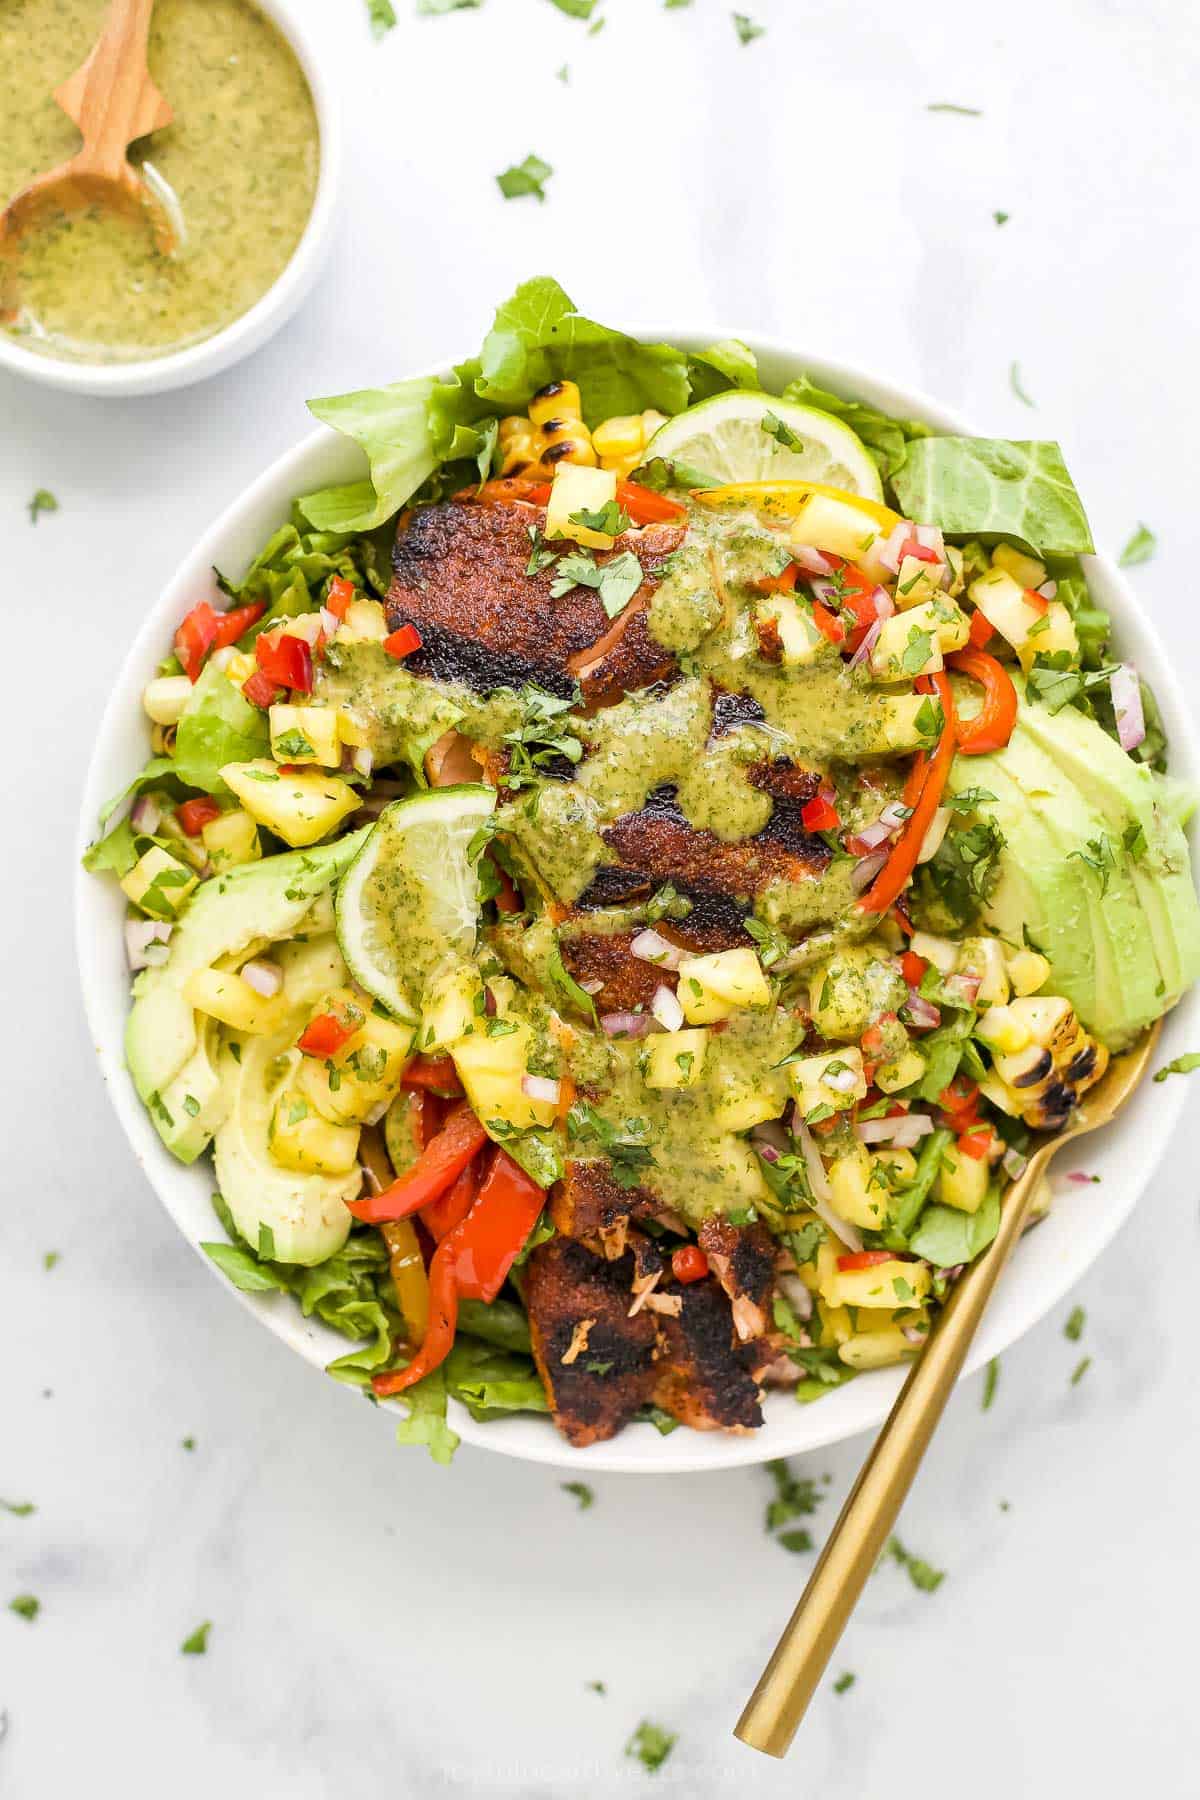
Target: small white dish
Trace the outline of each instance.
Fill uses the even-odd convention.
[[[1062,1154],[1055,1171],[1078,1166],[1100,1177],[1098,1184],[1072,1184],[1056,1198],[1051,1214],[1017,1246],[963,1373],[970,1374],[1008,1347],[1063,1298],[1124,1223],[1151,1178],[1186,1103],[1186,1081],[1145,1081],[1115,1126]],[[140,698],[186,609],[204,597],[216,599],[213,565],[236,578],[282,519],[296,495],[363,475],[359,452],[323,427],[278,460],[204,534],[148,613],[109,698],[86,779],[78,836],[79,855],[95,835],[98,811],[144,761],[148,749]],[[884,1419],[905,1376],[902,1368],[868,1373],[804,1407],[786,1392],[768,1396],[763,1428],[744,1437],[679,1429],[663,1438],[650,1425],[632,1425],[610,1442],[572,1450],[546,1417],[527,1415],[481,1424],[451,1400],[449,1421],[465,1442],[504,1454],[573,1470],[660,1474],[727,1468],[798,1454],[872,1428]],[[165,1151],[123,1065],[123,1032],[130,999],[122,931],[125,903],[117,885],[78,871],[76,896],[77,947],[86,1009],[102,1075],[135,1154],[164,1206],[192,1245],[221,1236],[211,1205],[212,1175],[207,1160],[184,1168]],[[722,338],[741,335],[758,356],[764,386],[776,392],[803,371],[824,387],[866,400],[898,416],[919,418],[941,431],[969,433],[967,424],[924,396],[853,369],[730,329],[691,331],[659,325],[634,334],[696,350]],[[1172,772],[1187,781],[1200,780],[1200,747],[1166,654],[1113,560],[1098,556],[1085,559],[1093,596],[1113,614],[1116,641],[1154,686],[1170,741]],[[346,1350],[347,1340],[301,1313],[290,1297],[241,1295],[201,1252],[203,1263],[227,1291],[318,1369]],[[1200,989],[1193,989],[1166,1019],[1157,1064],[1193,1047],[1200,1032]]]
[[[223,370],[253,352],[290,318],[312,287],[331,244],[342,157],[342,127],[340,99],[310,29],[287,0],[251,0],[276,27],[296,56],[311,91],[318,126],[320,157],[316,192],[308,222],[292,257],[271,287],[250,309],[210,337],[176,351],[144,360],[107,364],[70,361],[33,353],[0,332],[0,367],[49,386],[80,394],[124,397],[163,392],[191,384]]]

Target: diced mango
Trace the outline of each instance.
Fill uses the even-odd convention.
[[[471,1106],[485,1124],[494,1119],[519,1129],[552,1124],[556,1115],[556,1103],[533,1099],[523,1091],[522,1083],[527,1070],[531,1033],[527,1023],[499,1014],[485,1023],[483,1032],[465,1037],[451,1047],[451,1054]]]
[[[991,555],[991,564],[1009,574],[1022,589],[1037,589],[1046,581],[1046,567],[1041,561],[1005,543],[995,545]]]
[[[486,1020],[483,985],[475,968],[465,964],[448,971],[433,982],[423,1001],[420,1030],[417,1037],[417,1046],[423,1053],[434,1055],[446,1050],[467,1036],[486,1033]]]
[[[284,774],[267,758],[245,763],[224,765],[219,774],[253,817],[293,847],[306,847],[326,836],[359,804],[359,796],[348,783],[333,775],[307,771]]]
[[[791,534],[792,542],[844,557],[879,583],[889,579],[892,573],[880,559],[878,552],[891,528],[881,523],[875,512],[848,495],[845,499],[811,491],[798,507]]]
[[[360,1132],[358,1126],[333,1124],[319,1115],[297,1089],[285,1089],[279,1096],[271,1120],[269,1145],[272,1158],[283,1166],[301,1173],[333,1174],[347,1173],[354,1168],[357,1158]]]
[[[276,761],[291,764],[314,764],[333,769],[340,767],[342,752],[339,730],[339,715],[336,709],[328,707],[276,704],[269,708],[269,722],[272,754]]]
[[[866,1096],[867,1087],[861,1050],[856,1046],[843,1046],[834,1051],[815,1054],[787,1065],[787,1072],[801,1112],[805,1115],[827,1108],[834,1111],[847,1109]]]
[[[771,1000],[770,988],[756,953],[748,947],[681,959],[679,967],[678,996],[689,1024],[711,1023],[740,1008],[768,1006]]]
[[[827,642],[809,615],[790,594],[776,594],[758,600],[755,605],[755,619],[775,628],[781,654],[779,659],[783,667],[805,666],[813,663],[826,647]]]
[[[975,1158],[952,1146],[946,1153],[936,1179],[936,1197],[941,1203],[969,1213],[976,1213],[987,1194],[990,1180],[990,1166],[986,1158]]]
[[[897,576],[895,592],[895,603],[897,608],[902,611],[914,608],[942,594],[942,576],[945,565],[939,562],[928,562],[916,557],[906,556],[901,561]]]
[[[345,643],[381,642],[390,634],[384,608],[378,601],[361,599],[351,601],[335,635],[338,641]]]
[[[864,1144],[856,1142],[853,1147],[835,1159],[828,1170],[832,1195],[831,1204],[840,1217],[861,1229],[880,1230],[886,1221],[889,1188],[875,1175],[871,1157]]]
[[[931,1282],[930,1268],[925,1263],[892,1258],[887,1261],[861,1269],[838,1270],[836,1286],[836,1301],[842,1305],[869,1308],[893,1308],[917,1304],[929,1293]]]
[[[1046,616],[1046,608],[1041,602],[1035,603],[1028,598],[1025,589],[1003,568],[992,567],[968,586],[969,598],[994,628],[1018,652],[1027,641],[1030,629]]]
[[[875,1085],[885,1094],[897,1093],[919,1081],[925,1072],[926,1060],[919,1050],[911,1046],[894,1060],[877,1068],[874,1079]]]
[[[149,916],[162,920],[172,921],[177,917],[188,897],[197,885],[197,876],[174,857],[157,845],[152,845],[120,881],[120,886],[130,900]]]
[[[640,1064],[646,1085],[654,1089],[681,1089],[696,1086],[702,1077],[710,1033],[702,1028],[660,1033],[647,1039],[640,1058]]]
[[[262,852],[256,823],[249,813],[239,807],[222,813],[218,818],[203,826],[201,836],[207,855],[215,871],[245,864],[261,857]]]
[[[1023,667],[1029,669],[1035,656],[1048,656],[1063,651],[1073,658],[1078,654],[1078,639],[1074,622],[1068,608],[1062,602],[1052,601],[1048,605],[1041,621],[1030,629],[1019,652]]]
[[[617,476],[615,470],[590,467],[563,461],[556,469],[547,506],[545,532],[546,539],[569,538],[580,544],[601,549],[610,549],[614,541],[613,535],[578,523],[574,516],[582,512],[597,513],[616,497]]]
[[[239,974],[231,970],[204,968],[193,973],[184,984],[183,995],[188,1004],[235,1030],[257,1035],[280,1029],[287,1019],[290,1003],[282,992],[270,997],[263,996]]]

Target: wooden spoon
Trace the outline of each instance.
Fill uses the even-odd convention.
[[[80,130],[83,140],[80,150],[66,162],[36,177],[0,214],[0,247],[9,249],[45,210],[74,211],[95,203],[144,213],[161,250],[168,254],[176,247],[176,234],[157,197],[127,158],[129,143],[171,123],[174,113],[150,77],[147,62],[147,41],[154,0],[112,0],[99,38],[83,65],[54,92],[55,101]]]
[[[981,1318],[1010,1253],[1025,1226],[1040,1176],[1061,1145],[1109,1123],[1133,1092],[1144,1073],[1160,1032],[1157,1021],[1129,1051],[1114,1060],[1102,1081],[1088,1093],[1067,1130],[1040,1145],[1005,1197],[997,1236],[986,1253],[961,1276],[892,1409],[826,1543],[805,1590],[734,1731],[749,1747],[783,1757],[867,1580],[881,1554],[955,1384]]]

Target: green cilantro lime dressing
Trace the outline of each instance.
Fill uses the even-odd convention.
[[[0,327],[26,348],[57,359],[102,363],[157,357],[209,337],[249,310],[277,280],[297,247],[312,209],[319,164],[319,134],[311,93],[297,59],[273,25],[246,0],[157,0],[149,40],[149,70],[174,111],[174,123],[134,146],[131,161],[148,163],[178,199],[185,235],[176,255],[161,254],[145,221],[101,206],[51,217],[25,234],[0,315]],[[82,63],[101,28],[107,0],[0,0],[0,197],[11,198],[36,175],[68,159],[78,149],[79,133],[51,99],[52,91]]]

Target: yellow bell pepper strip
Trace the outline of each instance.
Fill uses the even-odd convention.
[[[737,504],[747,505],[768,513],[776,519],[794,519],[809,496],[818,495],[848,503],[868,515],[888,534],[901,522],[901,516],[884,504],[828,484],[799,480],[772,481],[728,484],[712,488],[694,490],[691,497],[695,501],[709,507]]]
[[[426,1334],[430,1312],[428,1279],[415,1227],[409,1219],[382,1223],[380,1230],[389,1251],[389,1268],[398,1306],[405,1322],[409,1344],[415,1349],[420,1347]],[[374,1127],[365,1127],[360,1137],[359,1158],[374,1182],[381,1190],[391,1184],[394,1174],[378,1129]]]
[[[913,809],[885,864],[857,905],[862,911],[876,913],[886,912],[902,893],[916,867],[922,844],[941,799],[957,746],[957,726],[952,692],[947,674],[939,672],[928,678],[942,705],[943,725],[937,749],[925,768],[919,797],[912,801],[906,787],[905,800]]]

